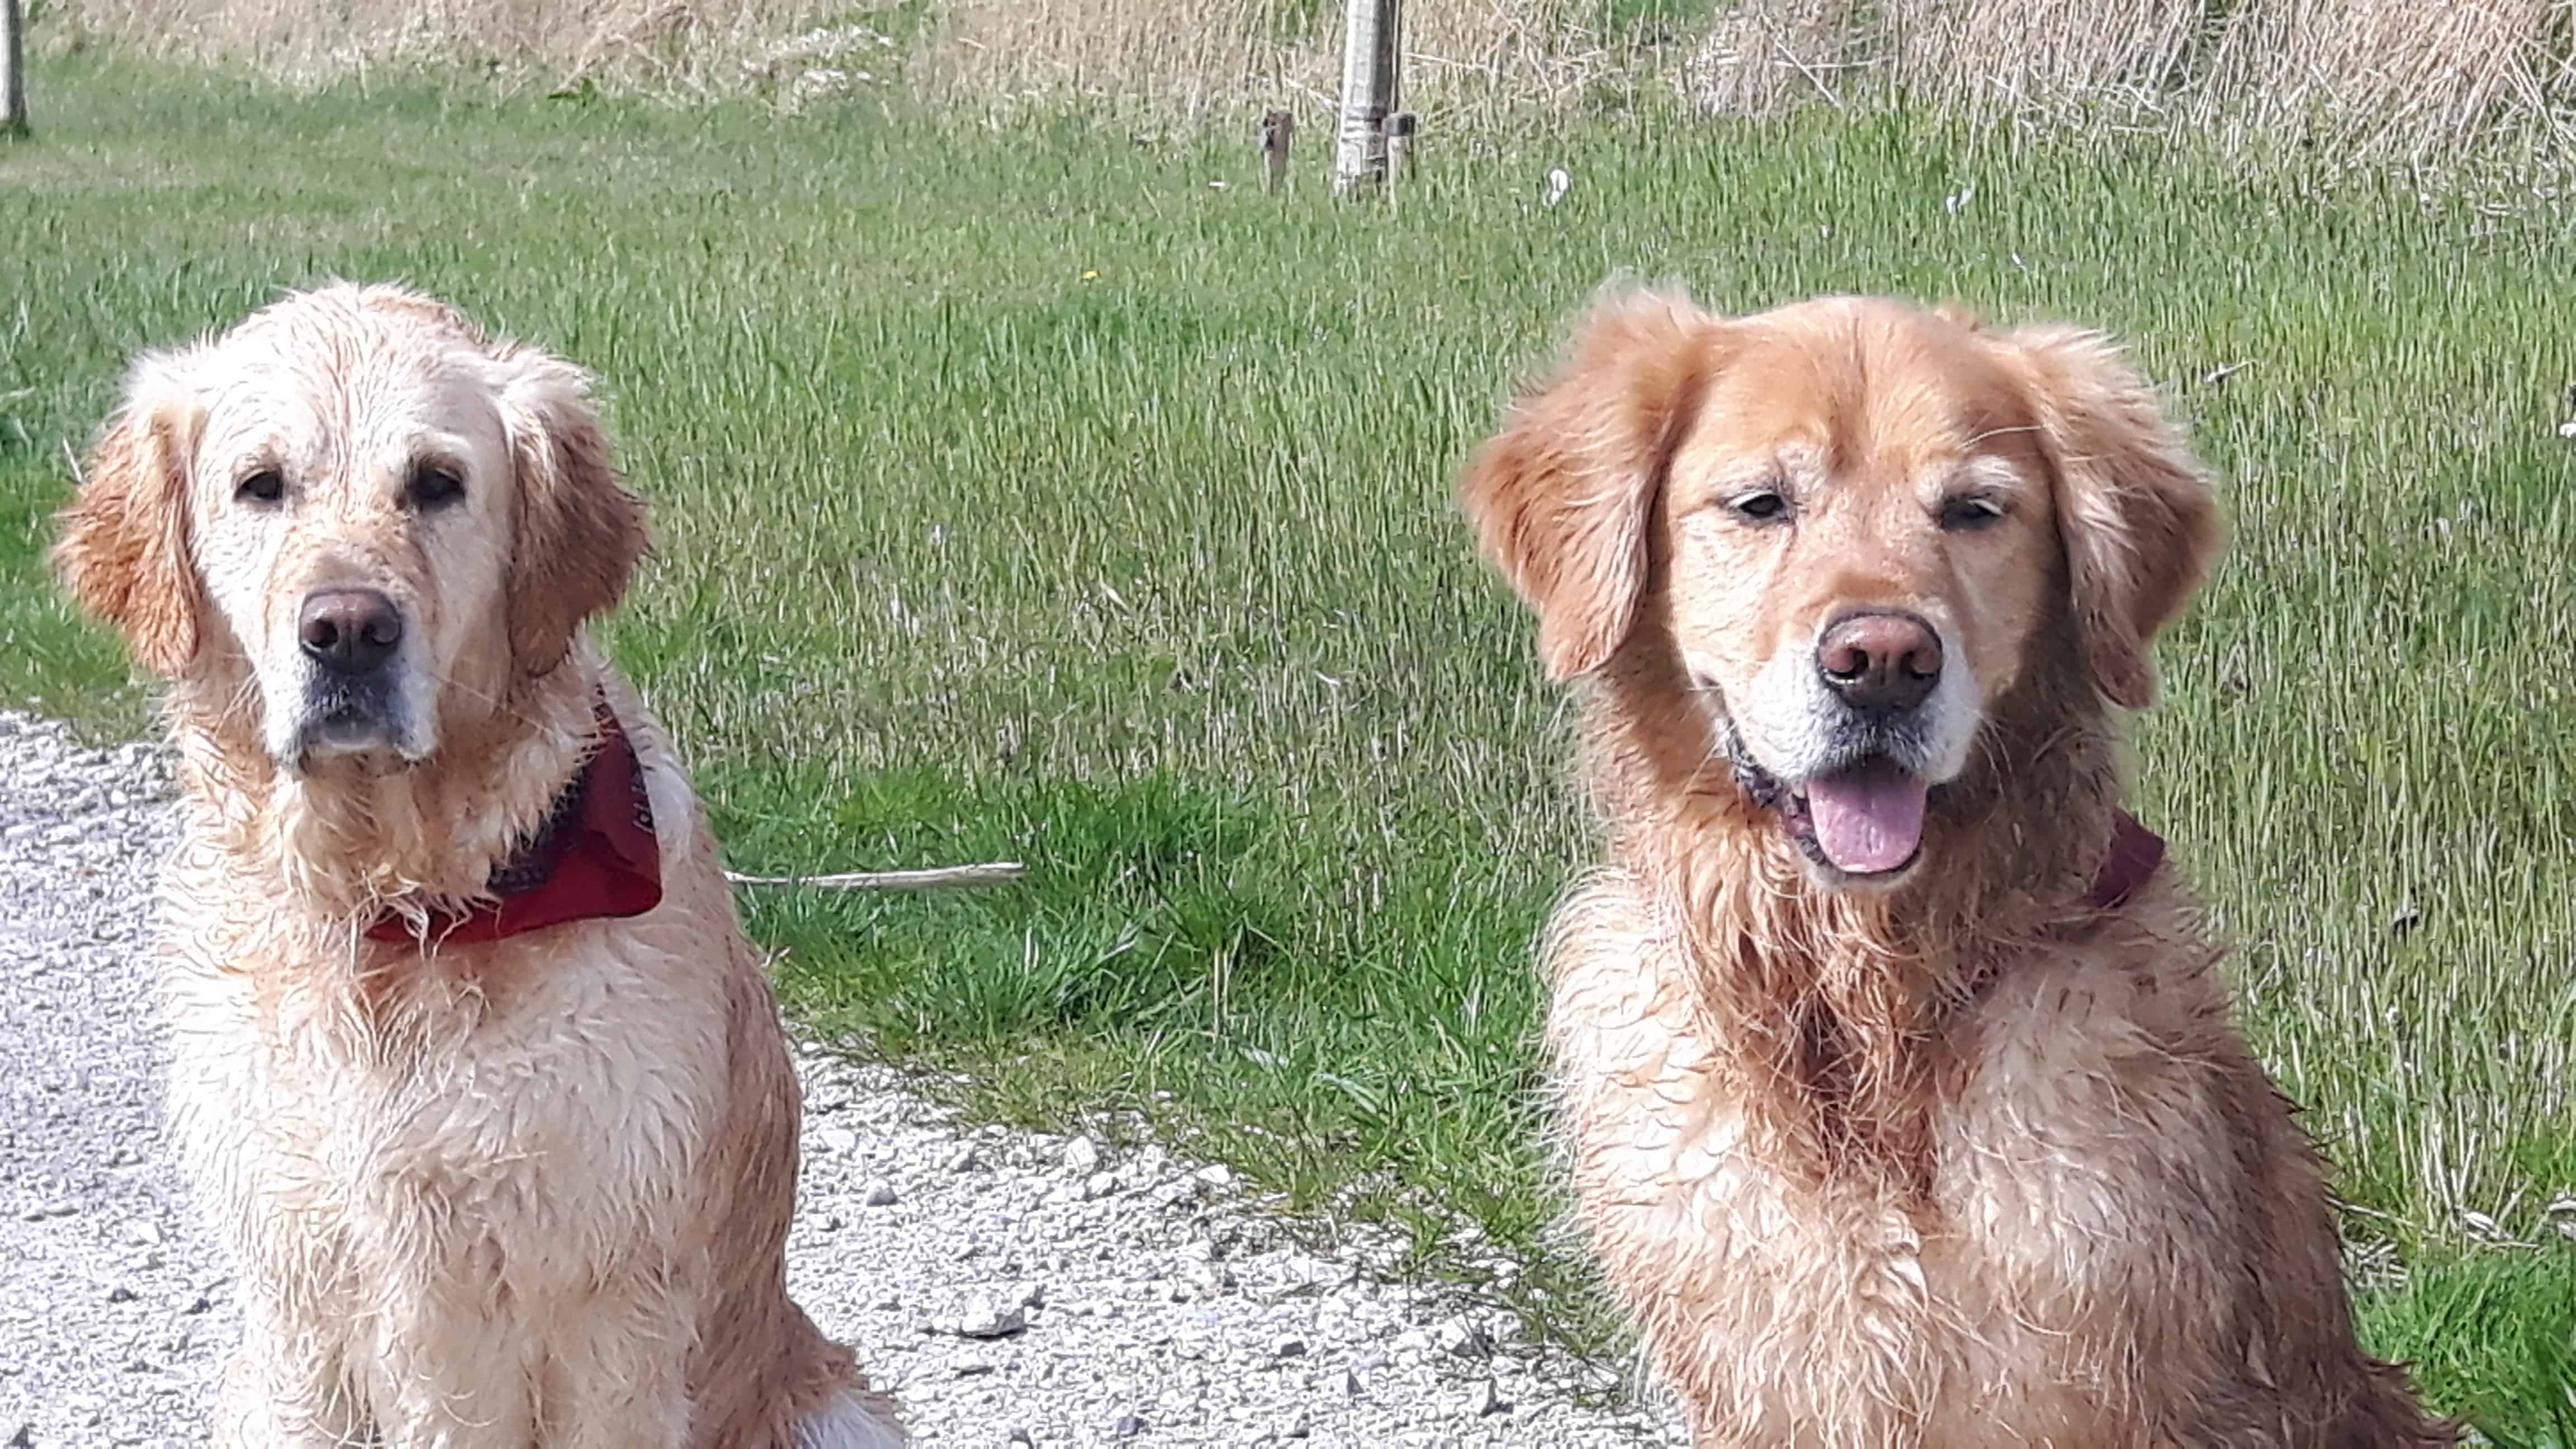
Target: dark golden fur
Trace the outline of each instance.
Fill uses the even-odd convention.
[[[2354,1337],[2319,1159],[2232,1025],[2200,913],[2169,867],[2112,909],[2089,900],[2123,795],[2113,710],[2151,702],[2150,643],[2199,583],[2218,540],[2209,487],[2139,379],[2096,336],[2053,328],[1995,334],[1962,317],[1845,298],[1723,319],[1666,296],[1617,298],[1583,321],[1570,356],[1467,465],[1463,501],[1487,551],[1533,609],[1549,674],[1581,683],[1588,785],[1607,837],[1607,861],[1562,904],[1550,929],[1551,1030],[1582,1220],[1703,1446],[2407,1446],[2453,1441]],[[1961,684],[1926,731],[1957,737],[1929,779],[1918,853],[1899,871],[1847,878],[1783,823],[1826,714],[1803,680],[1823,629],[1858,607],[1927,620]]]

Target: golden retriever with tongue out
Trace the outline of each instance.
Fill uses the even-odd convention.
[[[2162,862],[2162,843],[2122,809],[2115,712],[2151,702],[2150,643],[2203,578],[2219,532],[2209,487],[2140,380],[2097,335],[2049,326],[2008,332],[1886,301],[1834,297],[1737,318],[1651,292],[1608,300],[1581,323],[1569,357],[1467,464],[1462,499],[1485,549],[1537,615],[1539,652],[1552,679],[1581,683],[1588,786],[1607,831],[1608,859],[1559,906],[1544,949],[1554,977],[1550,1030],[1582,1221],[1702,1446],[2350,1449],[2453,1442],[2414,1402],[2402,1374],[2357,1346],[2318,1157],[2236,1030],[2198,907]]]

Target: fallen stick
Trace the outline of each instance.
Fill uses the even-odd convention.
[[[725,871],[726,880],[737,885],[798,885],[825,889],[901,891],[974,887],[1010,882],[1024,876],[1024,866],[1015,860],[946,867],[903,870],[845,872],[809,875],[757,876]]]

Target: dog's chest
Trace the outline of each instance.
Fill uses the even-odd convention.
[[[722,1029],[703,1007],[624,967],[610,927],[583,925],[548,934],[542,961],[495,953],[484,974],[532,971],[507,993],[444,980],[411,983],[365,1000],[319,988],[261,999],[239,974],[178,968],[171,987],[178,1039],[173,1086],[174,1120],[194,1166],[247,1252],[309,1266],[335,1259],[355,1292],[380,1270],[444,1275],[472,1262],[510,1262],[513,1274],[576,1273],[622,1237],[649,1235],[689,1208],[679,1200],[704,1139]]]
[[[1959,1056],[1932,1094],[1925,1170],[1819,1172],[1792,1140],[1794,1101],[1711,1038],[1674,951],[1631,905],[1597,896],[1570,902],[1554,933],[1557,982],[1550,1023],[1584,1216],[1612,1280],[1654,1332],[1757,1400],[1788,1384],[1815,1401],[1772,1406],[1785,1423],[1811,1421],[1832,1403],[1915,1405],[1908,1413],[1939,1416],[1943,1404],[2059,1401],[2078,1414],[2089,1386],[2070,1343],[2119,1331],[2144,1283],[2166,1292],[2191,1273],[2226,1146],[2206,1071],[2172,1048],[2162,1019],[2189,1010],[2129,972],[2073,959],[2000,984],[1943,1044]]]

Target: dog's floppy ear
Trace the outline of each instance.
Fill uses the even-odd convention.
[[[1631,631],[1649,568],[1648,526],[1666,460],[1697,407],[1717,320],[1679,296],[1637,291],[1601,302],[1579,323],[1569,355],[1552,378],[1517,403],[1501,430],[1473,453],[1460,479],[1461,500],[1483,548],[1539,618],[1539,652],[1550,679],[1561,683],[1595,670],[1612,656]]]
[[[543,676],[561,663],[582,623],[617,603],[648,546],[643,505],[623,484],[613,465],[609,443],[588,394],[589,375],[577,366],[533,348],[504,347],[497,354],[502,373],[500,403],[517,479],[514,544],[507,576],[511,644],[518,673],[526,677]]]
[[[57,515],[58,538],[50,554],[53,570],[79,606],[123,633],[137,662],[164,676],[178,675],[196,657],[200,638],[200,586],[191,553],[187,492],[203,410],[180,357],[148,354],[138,360],[127,380],[123,401],[89,457],[75,499]]]
[[[2219,547],[2219,519],[2211,487],[2201,467],[2163,415],[2152,391],[2103,335],[2071,328],[2022,328],[2004,338],[2024,363],[2044,449],[2058,478],[2057,523],[2069,565],[2072,607],[2093,681],[2104,698],[2127,709],[2143,709],[2153,702],[2157,688],[2149,645],[2203,580]]]

